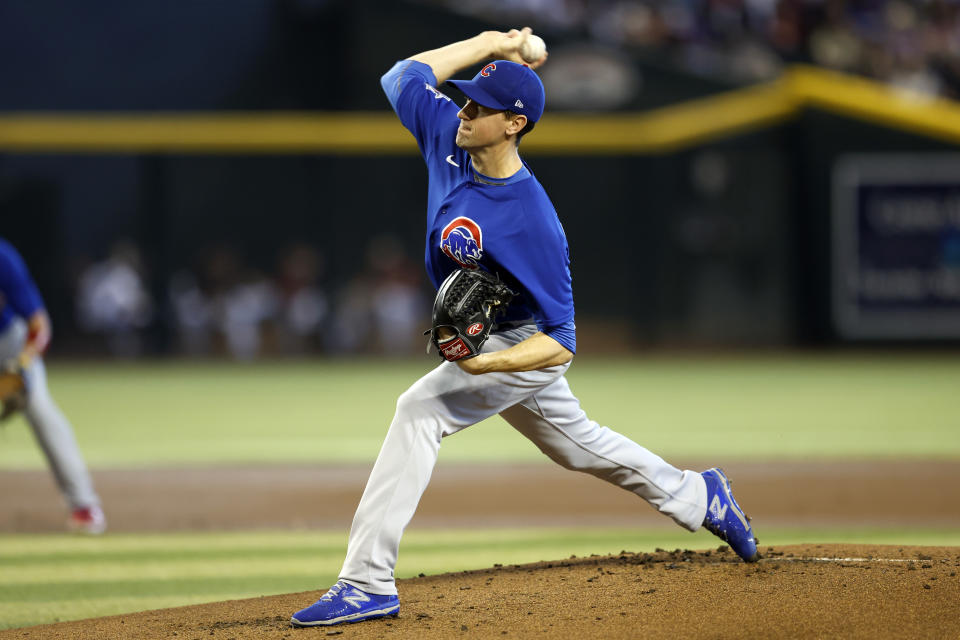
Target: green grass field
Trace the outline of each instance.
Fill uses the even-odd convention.
[[[960,458],[956,395],[960,385],[960,358],[899,355],[843,356],[827,355],[791,357],[658,357],[612,360],[584,358],[574,364],[567,378],[590,416],[664,456],[731,459],[889,457]],[[73,423],[90,466],[97,468],[138,468],[152,466],[244,463],[367,462],[375,459],[399,394],[434,362],[423,359],[415,361],[325,361],[239,365],[166,363],[155,364],[53,363],[49,366],[51,390]],[[440,461],[540,461],[543,455],[496,417],[445,441]],[[44,462],[25,424],[19,418],[0,431],[0,469],[43,468]]]
[[[567,376],[586,410],[594,418],[668,457],[734,459],[845,458],[960,458],[956,395],[960,385],[960,358],[875,354],[732,357],[652,357],[616,360],[580,359]],[[138,468],[191,465],[315,463],[374,460],[392,413],[396,396],[434,363],[424,361],[327,361],[241,365],[224,363],[50,363],[51,390],[72,422],[91,468]],[[89,539],[55,535],[0,535],[0,628],[222,600],[323,588],[334,580],[345,550],[347,532],[283,531],[278,532],[118,535]],[[403,541],[398,577],[568,557],[661,547],[710,548],[717,542],[710,534],[656,531],[528,529],[450,532],[410,531]],[[444,442],[440,461],[540,461],[541,454],[496,417]],[[764,530],[763,543],[838,542],[960,545],[960,530]],[[0,470],[45,467],[27,426],[19,417],[0,430]]]

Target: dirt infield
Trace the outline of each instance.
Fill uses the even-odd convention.
[[[93,473],[113,532],[246,529],[305,527],[342,530],[348,528],[369,472],[369,466],[330,466],[326,467],[275,467],[101,471]],[[737,499],[761,527],[890,527],[895,526],[960,527],[960,461],[900,461],[883,463],[842,461],[830,462],[729,463],[723,466],[734,484]],[[411,527],[583,526],[672,527],[676,526],[634,496],[588,475],[570,472],[550,464],[506,465],[438,465]],[[0,532],[63,531],[64,510],[49,472],[0,472]],[[680,468],[703,469],[710,465],[695,461],[678,461]]]
[[[252,638],[558,638],[748,638],[958,638],[960,607],[960,548],[838,545],[826,544],[774,548],[760,545],[764,558],[755,565],[744,565],[724,547],[706,550],[559,559],[551,562],[400,580],[400,617],[326,629],[291,629],[289,614],[313,601],[320,593],[313,592],[225,602],[2,631],[0,640],[154,638],[241,640]],[[113,531],[240,529],[294,526],[346,528],[362,489],[366,467],[108,471],[95,473]],[[763,527],[830,526],[960,527],[960,462],[737,463],[725,465],[742,506],[752,515],[762,542]],[[506,466],[439,467],[412,526],[622,525],[643,527],[674,526],[633,497],[590,477],[546,465]],[[64,515],[49,475],[41,472],[0,472],[0,532],[60,531]],[[319,505],[315,512],[303,513],[303,504]]]

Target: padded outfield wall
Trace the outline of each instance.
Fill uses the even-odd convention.
[[[523,145],[523,152],[555,203],[569,235],[582,334],[618,334],[627,346],[766,345],[957,340],[953,281],[957,272],[950,208],[956,184],[941,180],[910,203],[896,194],[914,183],[872,185],[895,208],[935,208],[945,212],[920,241],[914,237],[887,238],[866,249],[867,221],[838,241],[837,228],[850,230],[850,215],[837,208],[837,172],[857,156],[869,164],[905,162],[911,176],[948,161],[958,142],[956,104],[908,99],[879,86],[810,69],[793,69],[771,84],[740,88],[670,70],[655,59],[632,60],[645,82],[627,110],[583,113],[556,110]],[[291,15],[292,6],[252,3],[233,17],[233,34],[247,34],[235,57],[184,54],[142,67],[144,77],[124,75],[85,77],[84,90],[70,93],[59,78],[35,70],[50,91],[27,92],[31,77],[19,67],[0,114],[2,233],[21,247],[48,299],[58,330],[58,348],[68,351],[74,334],[71,276],[81,258],[101,256],[116,237],[130,236],[144,248],[155,298],[163,300],[170,275],[215,243],[233,242],[257,268],[271,269],[278,251],[292,240],[307,240],[326,256],[328,281],[341,283],[362,269],[365,244],[381,234],[395,235],[415,260],[421,255],[425,173],[414,146],[379,96],[378,76],[393,60],[436,38],[438,24],[446,37],[461,37],[490,25],[390,2],[369,13],[338,2],[310,15]],[[183,49],[202,55],[203,28],[189,29]],[[156,324],[153,345],[162,352],[169,342],[164,325]],[[143,18],[143,7],[113,16],[119,24]],[[93,69],[98,61],[76,56],[75,72]],[[154,29],[184,36],[179,26],[160,21]],[[849,285],[865,274],[873,278],[870,286]],[[201,69],[170,78],[169,68]]]

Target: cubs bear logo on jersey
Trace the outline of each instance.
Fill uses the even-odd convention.
[[[446,225],[441,233],[440,242],[440,247],[443,253],[465,268],[472,269],[477,268],[482,255],[482,229],[475,221],[467,217],[458,217]]]

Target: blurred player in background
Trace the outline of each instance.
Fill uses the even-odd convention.
[[[529,51],[530,30],[492,31],[399,61],[380,81],[400,120],[415,136],[429,172],[426,268],[435,287],[457,269],[481,269],[498,276],[517,293],[478,356],[440,364],[400,395],[395,415],[355,515],[340,579],[314,604],[292,615],[293,626],[330,625],[398,614],[400,608],[394,576],[401,535],[415,511],[437,459],[442,439],[497,413],[555,462],[569,469],[589,473],[636,494],[689,531],[704,527],[724,539],[746,561],[758,560],[751,526],[734,500],[724,472],[680,470],[624,436],[587,418],[564,377],[576,350],[573,298],[567,241],[552,202],[517,150],[519,141],[541,117],[546,99],[542,83],[533,69],[546,62],[545,50],[535,59]],[[468,97],[462,109],[437,89],[455,73],[480,62],[487,63],[471,81],[449,81]],[[520,55],[526,48],[528,65]]]
[[[51,340],[51,324],[42,299],[21,256],[9,242],[0,237],[0,363],[6,375],[19,378],[20,390],[3,398],[2,418],[6,419],[21,410],[31,427],[70,510],[68,528],[74,532],[97,535],[106,531],[106,521],[88,471],[77,444],[71,425],[56,405],[48,390],[42,356]]]

